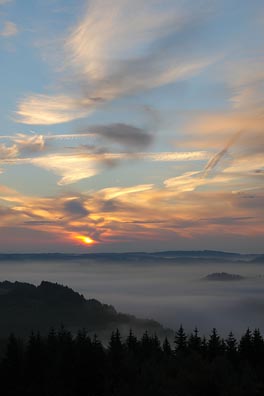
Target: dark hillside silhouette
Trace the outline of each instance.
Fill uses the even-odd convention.
[[[27,336],[31,330],[47,333],[50,327],[59,327],[62,323],[75,333],[80,328],[85,328],[90,332],[104,333],[108,334],[117,327],[123,328],[127,331],[132,327],[136,332],[141,333],[146,329],[157,332],[162,335],[168,333],[161,325],[153,320],[148,320],[138,319],[131,315],[118,313],[113,306],[101,303],[94,299],[87,300],[81,295],[68,287],[46,281],[42,281],[38,287],[31,284],[19,282],[11,282],[5,281],[0,283],[0,336],[4,337],[13,332],[21,336]]]

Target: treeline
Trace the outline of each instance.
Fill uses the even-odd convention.
[[[256,328],[252,333],[249,329],[238,341],[231,332],[226,339],[221,338],[214,328],[208,338],[200,337],[197,329],[188,336],[181,325],[175,335],[174,342],[169,342],[167,338],[161,341],[156,335],[149,335],[146,331],[139,340],[131,330],[127,337],[122,338],[118,329],[112,333],[108,345],[103,345],[96,335],[91,338],[84,329],[74,336],[62,326],[58,331],[52,329],[47,336],[43,337],[39,334],[31,334],[27,342],[10,334],[5,353],[0,363],[0,375],[1,393],[6,396],[12,395],[65,396],[142,396],[245,396],[264,395],[264,342],[260,331]]]

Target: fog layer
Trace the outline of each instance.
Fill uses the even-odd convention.
[[[21,281],[39,284],[42,280],[46,280],[66,285],[81,293],[87,298],[95,298],[105,303],[114,305],[118,311],[134,314],[139,317],[156,319],[164,325],[176,329],[181,323],[189,332],[196,326],[205,334],[215,327],[224,334],[232,329],[238,336],[248,327],[258,327],[263,330],[264,326],[264,267],[260,264],[247,263],[205,262],[196,260],[194,264],[183,262],[171,263],[155,262],[109,262],[94,260],[77,260],[63,263],[58,261],[14,262],[0,262],[0,280]],[[246,278],[238,281],[210,281],[202,280],[206,275],[215,272],[224,272],[241,275]]]

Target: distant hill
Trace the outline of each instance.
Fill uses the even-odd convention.
[[[260,255],[259,255],[252,260],[253,263],[263,263],[264,265],[264,254]]]
[[[209,274],[203,278],[202,279],[202,280],[211,281],[237,281],[245,279],[245,278],[237,274],[232,274],[224,272],[219,272],[221,273],[215,273]]]
[[[159,323],[153,320],[138,319],[134,316],[117,312],[113,306],[104,304],[94,299],[86,300],[83,296],[66,286],[44,281],[38,286],[27,283],[5,281],[0,283],[0,336],[4,337],[11,332],[23,336],[27,336],[33,330],[46,334],[52,327],[58,328],[62,324],[73,332],[81,328],[85,328],[88,332],[93,333],[95,332],[102,337],[108,337],[110,332],[118,327],[126,332],[131,328],[139,334],[146,330],[163,336],[169,334],[170,330],[165,330]]]
[[[206,261],[237,262],[241,261],[246,262],[264,262],[264,255],[258,254],[244,254],[215,251],[206,250],[202,251],[172,251],[150,252],[138,252],[116,253],[99,253],[77,254],[51,253],[27,253],[21,254],[15,253],[0,253],[0,262],[7,261],[70,261],[74,260],[89,261],[89,260],[118,262],[119,261],[126,262],[149,261],[159,261],[171,262],[184,261],[188,262],[201,261]]]

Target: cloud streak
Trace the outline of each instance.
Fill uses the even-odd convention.
[[[60,177],[57,185],[61,186],[74,183],[92,177],[115,165],[122,164],[127,161],[158,162],[176,162],[205,161],[209,159],[211,154],[205,151],[181,152],[135,152],[140,148],[146,148],[152,141],[152,135],[144,129],[124,124],[112,124],[89,128],[91,132],[85,133],[64,135],[66,134],[49,135],[27,134],[18,134],[11,136],[1,136],[7,143],[0,144],[0,165],[7,167],[24,164],[29,164],[47,170]],[[54,142],[83,140],[92,139],[96,144],[90,144],[76,145],[72,147],[52,145]],[[117,148],[121,150],[108,152],[100,139],[105,143],[112,143],[114,147],[106,146],[111,149]],[[8,142],[13,144],[8,146]]]
[[[37,95],[32,95],[27,97],[20,102],[17,112],[18,117],[17,121],[30,125],[49,125],[63,123],[87,116],[92,109],[93,101],[91,100],[83,100],[64,95],[55,95],[53,96],[41,94]],[[91,104],[91,109],[88,108]]]
[[[81,156],[63,155],[56,154],[58,155],[49,155],[44,157],[32,158],[29,162],[34,165],[42,168],[52,172],[61,177],[58,183],[60,186],[68,184],[75,183],[83,179],[89,178],[99,173],[100,164],[96,160]]]
[[[0,37],[6,38],[10,37],[15,36],[18,34],[18,29],[16,24],[10,21],[5,21],[3,25],[2,29],[0,29]]]
[[[106,141],[113,142],[125,147],[138,148],[146,147],[150,145],[153,139],[152,135],[144,129],[121,123],[113,124],[103,126],[98,126],[93,128],[97,136],[103,137]]]
[[[67,122],[87,116],[103,104],[118,98],[156,88],[170,83],[187,79],[197,74],[216,61],[219,56],[190,56],[182,52],[182,41],[177,49],[177,40],[172,40],[179,35],[184,42],[184,30],[189,26],[192,30],[194,19],[204,18],[198,5],[190,7],[184,7],[179,3],[174,4],[167,0],[159,7],[156,1],[152,0],[145,2],[143,6],[138,0],[132,3],[127,0],[117,0],[114,4],[104,0],[90,1],[84,17],[65,40],[65,52],[62,64],[66,64],[67,78],[72,91],[80,93],[73,97],[71,93],[45,95],[41,94],[27,96],[19,102],[17,113],[19,122],[27,124],[48,125]],[[130,20],[126,17],[130,14],[135,15]]]
[[[239,138],[242,132],[243,131],[238,131],[235,135],[231,137],[231,138],[222,150],[214,155],[209,161],[205,167],[204,169],[203,176],[206,177],[208,176],[210,172],[214,169],[221,160],[227,153],[228,151]]]

